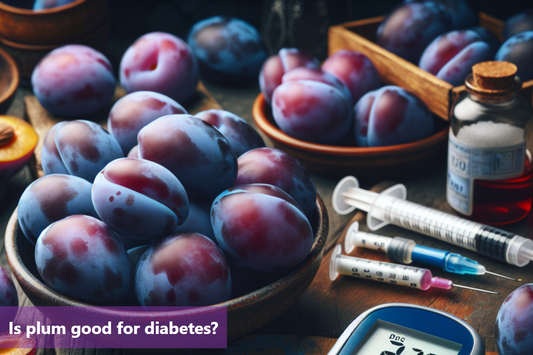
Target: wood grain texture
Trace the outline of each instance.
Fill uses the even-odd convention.
[[[35,153],[30,164],[33,173],[36,178],[44,176],[41,164],[41,150],[44,139],[48,131],[57,123],[67,119],[54,116],[41,105],[36,97],[32,95],[29,95],[24,98],[27,118],[34,128],[39,136],[39,140],[35,150]],[[193,97],[183,104],[184,108],[191,114],[195,114],[198,112],[211,109],[221,109],[221,107],[201,82],[200,82]],[[122,87],[117,86],[113,97],[109,104],[104,108],[96,113],[88,116],[78,118],[96,122],[105,128],[107,124],[108,115],[115,102],[127,94]]]
[[[330,27],[328,35],[328,51],[330,55],[342,49],[354,50],[363,53],[372,61],[384,83],[400,86],[415,94],[427,105],[431,112],[444,119],[448,119],[449,109],[460,93],[465,91],[464,85],[455,87],[381,47],[374,43],[376,31],[384,16],[373,18],[350,22]],[[480,25],[486,28],[501,39],[504,22],[484,13],[480,13]],[[521,94],[528,102],[532,103],[533,79],[524,83]]]

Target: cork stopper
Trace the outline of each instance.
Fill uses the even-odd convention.
[[[496,100],[508,97],[513,94],[521,88],[521,84],[520,79],[516,76],[517,68],[513,63],[502,61],[488,61],[476,64],[472,68],[472,73],[466,78],[465,83],[469,92],[483,96],[488,99],[492,98]]]
[[[473,75],[473,84],[480,88],[488,90],[496,90],[513,89],[515,85],[515,81],[514,78],[517,71],[517,66],[509,62],[490,61],[486,62],[482,62],[477,64],[472,67]]]

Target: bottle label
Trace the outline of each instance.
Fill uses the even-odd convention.
[[[457,140],[450,128],[448,154],[447,195],[447,200],[451,207],[457,211],[465,215],[471,215],[473,212],[473,184],[475,179],[494,180],[500,180],[513,178],[522,175],[524,171],[525,160],[526,142],[519,143],[514,145],[508,146],[484,148],[474,147]]]

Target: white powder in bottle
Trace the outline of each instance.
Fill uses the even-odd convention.
[[[502,147],[515,145],[524,142],[525,138],[525,132],[523,128],[504,123],[496,123],[489,121],[482,121],[474,124],[461,127],[456,137],[456,139],[466,144],[471,147],[481,148]]]

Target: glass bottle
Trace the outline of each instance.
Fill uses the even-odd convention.
[[[532,205],[533,168],[531,152],[533,143],[533,108],[517,94],[522,84],[516,73],[517,69],[514,64],[506,62],[483,62],[472,66],[472,73],[465,80],[466,90],[453,105],[450,114],[450,126],[448,157],[447,201],[454,210],[469,219],[486,224],[497,225],[512,223],[521,219],[528,215]]]

